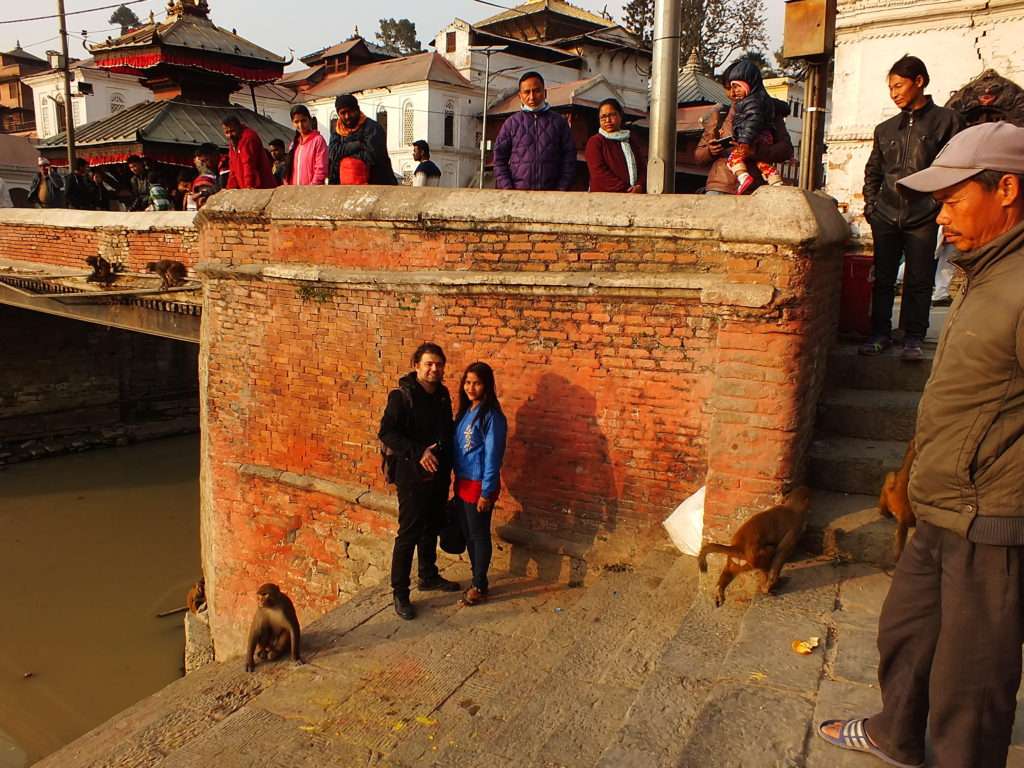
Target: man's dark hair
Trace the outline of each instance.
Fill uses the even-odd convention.
[[[343,109],[359,109],[358,99],[353,94],[342,94],[337,96],[335,102],[335,109],[339,112]]]
[[[273,147],[277,147],[283,151],[285,150],[285,146],[283,141],[279,138],[275,138],[269,142],[269,146]]]
[[[424,342],[414,351],[412,358],[412,365],[417,366],[425,354],[432,354],[441,358],[443,363],[447,362],[445,353],[438,344],[431,342]]]
[[[235,115],[229,115],[222,120],[222,125],[228,127],[234,127],[241,128],[242,124],[239,118]]]
[[[163,181],[162,176],[159,172],[155,170],[151,170],[147,175],[147,181],[152,185],[158,185],[163,186]]]
[[[127,164],[138,163],[142,163],[143,161],[141,157],[137,155],[130,155],[126,161]]]
[[[84,158],[76,158],[75,163],[75,167],[74,165],[76,171],[83,168],[88,169],[90,163]]]
[[[177,180],[178,183],[184,182],[191,183],[195,176],[195,173],[187,170],[182,170],[178,173]]]
[[[611,106],[619,113],[620,117],[625,117],[624,110],[620,102],[616,99],[611,97],[603,100],[598,107],[598,114],[600,114],[600,110],[605,106]]]
[[[429,158],[430,154],[430,150],[429,145],[425,140],[418,140],[413,142],[412,146],[420,148],[425,155]]]
[[[521,76],[519,80],[519,87],[521,88],[522,84],[527,80],[536,78],[541,81],[542,86],[546,85],[545,81],[542,75],[535,71],[528,71]]]
[[[1024,189],[1024,175],[992,170],[986,170],[968,179],[978,182],[985,190],[990,192],[995,190],[1003,177],[1008,175],[1017,177],[1022,189]]]
[[[915,80],[919,76],[923,78],[923,85],[926,86],[930,83],[930,78],[926,67],[923,61],[917,57],[909,55],[905,55],[894,63],[888,72],[888,76],[896,75],[911,80]]]
[[[211,143],[204,143],[195,149],[194,156],[206,156],[213,155],[215,156],[219,154],[219,150],[217,146]]]

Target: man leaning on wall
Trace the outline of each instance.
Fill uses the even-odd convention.
[[[938,768],[1004,768],[1011,739],[1024,643],[1024,290],[1024,129],[1005,123],[989,123],[971,127],[951,139],[929,168],[899,180],[908,190],[935,195],[945,239],[957,249],[952,261],[968,275],[962,294],[954,301],[919,408],[915,440],[917,455],[910,474],[909,494],[919,526],[898,562],[879,620],[878,639],[882,711],[870,717],[825,721],[818,726],[819,735],[838,747],[871,753],[892,766],[924,766],[926,726]]]

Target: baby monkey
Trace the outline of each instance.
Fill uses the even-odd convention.
[[[719,553],[728,557],[715,592],[715,606],[720,607],[724,602],[724,592],[736,575],[744,571],[755,569],[761,571],[761,592],[767,594],[778,584],[781,568],[792,554],[805,527],[810,503],[810,490],[805,487],[799,487],[789,493],[781,504],[756,514],[738,528],[732,538],[731,544],[705,543],[698,554],[698,567],[701,572],[707,572],[706,554]]]
[[[104,286],[108,286],[116,280],[117,273],[122,272],[122,265],[118,264],[112,264],[102,256],[96,255],[91,255],[85,259],[86,264],[92,268],[92,273],[86,278],[86,282],[94,282]]]
[[[257,591],[258,605],[250,627],[245,664],[246,671],[254,671],[257,657],[262,660],[271,661],[277,659],[290,649],[292,659],[298,664],[303,664],[300,646],[300,627],[292,601],[274,583],[265,583]]]
[[[155,273],[161,277],[161,289],[167,289],[180,286],[186,282],[187,274],[187,270],[183,263],[179,261],[166,259],[147,263],[146,268],[148,272]]]

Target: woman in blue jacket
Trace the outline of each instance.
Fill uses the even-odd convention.
[[[507,423],[496,394],[494,372],[487,363],[475,362],[467,367],[460,385],[458,413],[455,422],[454,448],[455,498],[460,507],[461,517],[473,574],[472,585],[464,594],[462,603],[471,606],[487,600],[488,591],[487,573],[492,553],[490,527],[493,508],[500,489],[500,472],[506,445]]]

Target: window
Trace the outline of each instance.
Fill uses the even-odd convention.
[[[451,31],[446,33],[446,53],[452,53],[456,51],[456,45],[457,35],[455,31]]]
[[[382,106],[377,108],[375,119],[381,127],[384,133],[386,140],[387,136],[388,115],[385,107]]]
[[[455,107],[454,102],[450,100],[446,104],[444,110],[444,139],[443,144],[447,147],[451,147],[455,145],[455,139],[454,135],[455,129]]]
[[[39,114],[41,115],[41,131],[40,138],[49,138],[52,134],[52,125],[49,106],[44,102],[40,104]]]
[[[64,106],[63,98],[58,98],[53,101],[53,107],[56,113],[57,133],[65,132],[67,127],[66,118],[66,110]]]
[[[125,100],[122,94],[116,92],[111,94],[110,105],[110,113],[113,114],[121,111],[125,109]]]
[[[72,99],[72,108],[73,118],[75,126],[81,125],[84,122],[82,114],[82,103],[80,99]]]
[[[403,107],[402,142],[403,146],[408,146],[412,144],[414,140],[414,110],[411,102],[406,102]]]

